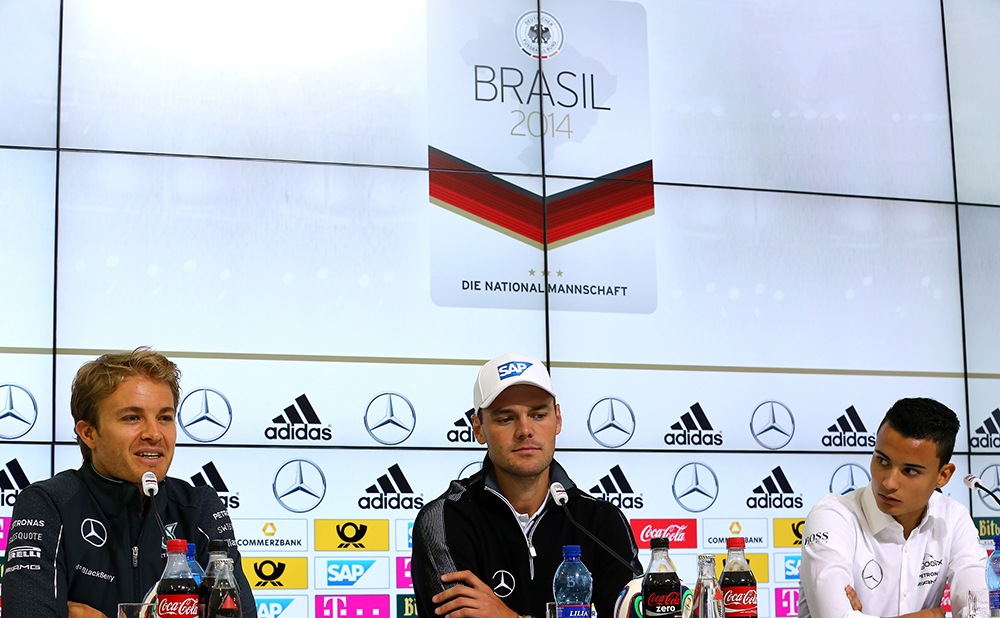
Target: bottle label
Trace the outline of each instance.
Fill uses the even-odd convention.
[[[157,618],[197,618],[199,608],[198,595],[160,595],[157,597],[156,610]]]
[[[754,618],[758,615],[757,598],[757,589],[754,585],[745,587],[732,587],[724,589],[723,594],[723,598],[724,610],[726,618],[736,617],[745,618]]]
[[[1000,590],[996,591],[989,591],[989,607],[991,612],[991,616],[1000,616]]]
[[[645,602],[645,611],[647,615],[651,614],[660,615],[672,615],[680,612],[682,599],[679,590],[672,590],[665,594],[654,592],[648,592]]]
[[[557,608],[557,618],[590,618],[590,605],[559,605]]]

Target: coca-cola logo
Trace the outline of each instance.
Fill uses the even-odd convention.
[[[649,548],[651,540],[657,538],[664,538],[669,539],[671,549],[690,548],[697,548],[697,524],[695,519],[633,519],[630,523],[633,533],[640,548]]]
[[[642,530],[640,534],[640,540],[646,543],[655,538],[667,538],[673,543],[681,543],[685,541],[687,525],[672,524],[662,528],[655,527],[649,523]]]
[[[724,602],[728,613],[730,608],[751,607],[757,608],[757,588],[737,588],[735,589],[728,589],[724,591]]]
[[[175,617],[196,618],[198,615],[198,596],[160,596],[157,603],[157,618]]]
[[[677,591],[672,591],[665,594],[660,594],[653,592],[649,594],[646,603],[652,606],[661,606],[665,605],[670,606],[676,606],[680,604],[681,600],[680,593]]]

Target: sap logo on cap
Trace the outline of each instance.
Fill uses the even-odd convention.
[[[532,366],[532,363],[521,361],[512,361],[496,367],[501,380],[507,379],[507,378],[519,376],[530,367]]]
[[[787,555],[783,557],[784,573],[785,580],[800,580],[800,572],[799,572],[801,561],[801,556],[797,555]]]
[[[327,585],[338,586],[352,586],[368,571],[375,562],[375,560],[327,560],[326,570],[327,580]]]

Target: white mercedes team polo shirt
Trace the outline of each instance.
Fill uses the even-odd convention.
[[[907,539],[903,539],[903,527],[890,516],[879,510],[870,484],[845,495],[827,494],[811,509],[803,528],[798,618],[832,618],[893,617],[939,606],[946,584],[950,585],[953,617],[964,618],[968,589],[985,588],[985,551],[981,546],[968,510],[958,502],[937,492],[931,496],[925,516]],[[863,607],[861,612],[853,611],[843,589],[849,585],[854,588]]]

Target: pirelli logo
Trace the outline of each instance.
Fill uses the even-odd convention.
[[[326,520],[316,519],[315,527],[316,551],[389,551],[389,520]]]

